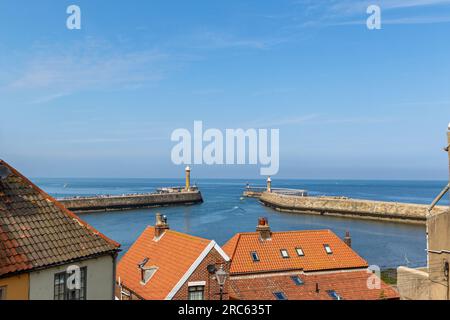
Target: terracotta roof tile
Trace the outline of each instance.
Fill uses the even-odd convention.
[[[281,292],[290,300],[334,300],[326,291],[333,290],[344,300],[367,300],[390,299],[399,299],[399,295],[396,290],[381,281],[379,288],[369,289],[367,285],[368,278],[373,275],[365,271],[348,271],[346,272],[335,272],[323,274],[303,274],[277,275],[258,277],[239,277],[230,279],[230,297],[234,299],[243,300],[276,300],[274,292]],[[303,281],[303,285],[296,285],[291,277],[296,275]],[[319,292],[316,291],[316,284],[318,284]]]
[[[167,230],[158,241],[154,241],[154,227],[148,227],[139,237],[122,258],[118,264],[117,271],[117,279],[126,287],[145,299],[152,300],[161,300],[165,298],[211,242],[211,240],[200,238],[171,230]],[[137,265],[146,258],[149,258],[146,267],[154,266],[158,268],[154,275],[146,285],[141,284],[141,273]]]
[[[273,232],[270,240],[261,240],[260,236],[258,232],[246,233],[240,233],[236,235],[223,246],[224,251],[229,255],[232,261],[230,270],[231,274],[239,274],[295,270],[314,271],[359,268],[364,268],[368,266],[367,262],[363,259],[330,230],[314,230],[312,231],[303,231]],[[251,252],[257,252],[260,261],[254,262],[251,256]],[[283,258],[280,252],[281,249],[287,250],[290,258]],[[333,254],[327,254],[324,247],[325,243],[329,245]],[[304,256],[298,256],[295,248],[300,248],[304,251]]]
[[[10,273],[25,271],[37,268],[79,259],[84,257],[116,251],[120,245],[97,231],[40,189],[4,161],[0,160],[0,166],[5,167],[11,172],[5,179],[0,179],[0,276]]]

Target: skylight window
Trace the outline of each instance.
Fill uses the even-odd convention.
[[[287,300],[287,299],[286,295],[282,292],[275,292],[273,293],[276,299],[279,300]]]
[[[282,257],[284,258],[288,258],[290,257],[288,251],[285,249],[281,249],[280,252]]]
[[[296,251],[298,256],[304,256],[304,252],[303,252],[302,248],[298,247],[297,246]]]
[[[335,300],[342,300],[342,298],[336,291],[332,290],[327,290],[328,295]]]
[[[291,278],[296,285],[299,286],[304,284],[303,280],[298,276],[292,276]]]
[[[257,253],[258,252],[251,252],[251,255],[253,262],[257,262],[260,261],[259,257]]]
[[[327,254],[332,254],[333,252],[328,244],[324,244],[324,247]]]

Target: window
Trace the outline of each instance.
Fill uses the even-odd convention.
[[[324,244],[324,247],[327,254],[332,254],[333,253],[329,245],[328,244]]]
[[[190,286],[188,289],[189,296],[188,297],[189,300],[204,300],[204,286]]]
[[[297,246],[296,251],[298,256],[304,256],[304,252],[303,252],[302,248],[298,247]]]
[[[273,293],[276,299],[279,300],[287,300],[287,299],[286,295],[282,292],[275,292]]]
[[[70,278],[73,274],[65,272],[58,273],[54,275],[54,300],[86,300],[86,279],[87,269],[87,267],[80,268],[80,288],[71,288],[67,285],[67,281],[72,279]]]
[[[6,300],[6,288],[8,287],[4,286],[1,286],[0,289],[0,300]]]
[[[291,278],[296,285],[299,286],[304,284],[303,280],[298,276],[292,276]]]
[[[342,300],[342,298],[336,291],[332,290],[327,290],[328,295],[335,300]]]
[[[281,249],[280,252],[282,257],[285,258],[289,258],[289,254],[287,250],[285,249]]]
[[[258,252],[251,252],[251,256],[253,261],[256,262],[260,261],[259,257],[257,253]]]

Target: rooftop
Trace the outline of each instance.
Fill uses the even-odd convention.
[[[281,297],[290,300],[335,300],[339,299],[350,300],[367,300],[390,299],[398,299],[400,295],[392,288],[380,280],[380,288],[369,289],[367,285],[369,277],[374,275],[364,271],[350,271],[346,272],[339,272],[311,274],[294,273],[283,275],[272,275],[256,277],[242,277],[232,278],[230,282],[230,298],[245,300],[275,300]]]
[[[185,281],[190,273],[194,271],[196,265],[200,263],[205,256],[214,248],[220,252],[218,253],[223,253],[214,241],[209,240],[197,237],[171,230],[165,230],[161,236],[155,238],[155,227],[147,227],[145,230],[126,253],[118,264],[117,273],[117,277],[121,284],[142,298],[149,300],[156,300],[169,299]],[[156,270],[150,279],[145,283],[142,282],[142,275],[139,266],[144,261],[146,267]]]
[[[362,258],[330,230],[314,230],[312,231],[300,231],[272,232],[269,239],[263,240],[259,232],[239,233],[229,240],[223,247],[224,251],[229,255],[232,261],[230,270],[231,274],[240,274],[274,272],[294,270],[313,271],[365,268],[368,266],[367,262]],[[257,259],[254,258],[256,253]]]

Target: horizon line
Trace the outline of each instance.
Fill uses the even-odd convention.
[[[408,182],[416,181],[441,182],[448,182],[448,180],[442,179],[391,179],[369,178],[281,178],[273,178],[272,176],[272,181],[283,180],[287,180],[322,181],[395,181],[399,182],[403,181]],[[185,177],[174,178],[176,177],[28,177],[31,179],[96,179],[113,180],[122,179],[145,180],[162,180],[167,179],[176,180],[180,180],[184,181]],[[266,180],[266,176],[260,179],[256,178],[242,178],[216,177],[212,178],[204,177],[192,178],[191,176],[191,181],[195,181],[196,179],[209,180],[257,180],[265,182]]]

